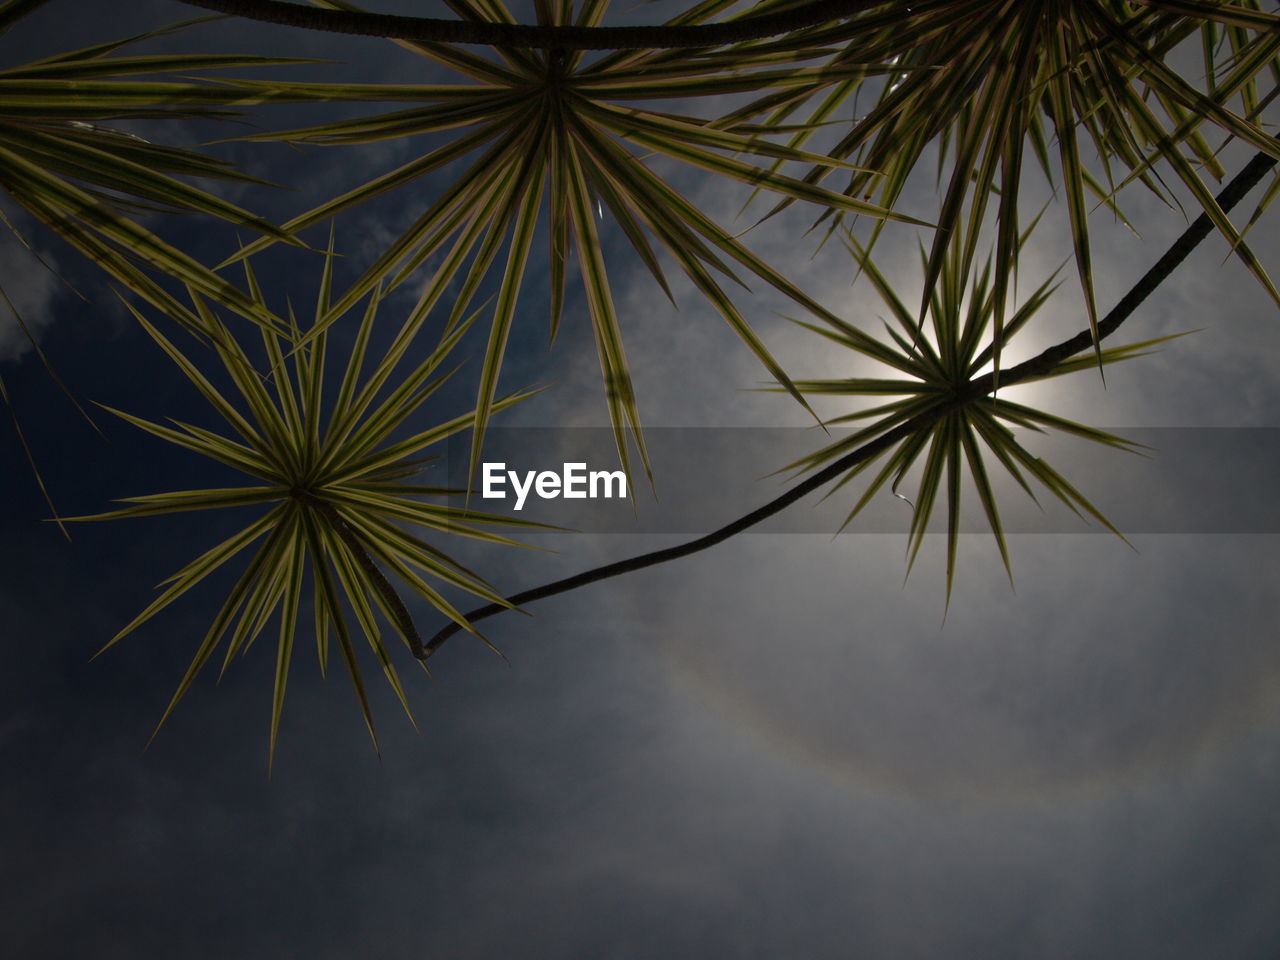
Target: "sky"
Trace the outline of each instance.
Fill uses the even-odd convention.
[[[1054,386],[1028,386],[1020,396],[1151,445],[1146,459],[1065,440],[1027,440],[1118,523],[1131,545],[1059,510],[1010,512],[1013,590],[989,535],[963,535],[954,594],[945,605],[943,538],[930,536],[906,582],[904,506],[885,493],[863,523],[833,535],[854,497],[802,501],[766,533],[740,536],[697,556],[588,587],[487,622],[486,633],[508,659],[457,636],[433,660],[430,680],[403,663],[417,730],[382,684],[370,684],[381,749],[374,752],[341,668],[322,679],[306,641],[297,650],[273,770],[266,772],[273,651],[264,639],[222,677],[202,676],[148,748],[144,748],[219,600],[216,589],[194,595],[95,660],[92,655],[153,596],[153,585],[235,527],[236,518],[193,515],[75,526],[67,543],[51,525],[10,423],[0,425],[3,563],[0,591],[0,886],[6,954],[25,958],[556,957],[1274,957],[1279,950],[1280,652],[1275,643],[1280,520],[1269,496],[1280,450],[1280,330],[1274,306],[1215,236],[1203,245],[1116,336],[1121,341],[1195,330],[1152,356]],[[795,401],[760,389],[766,372],[673,269],[674,310],[614,234],[604,234],[643,421],[654,437],[657,498],[638,490],[635,512],[574,512],[564,501],[535,516],[587,531],[523,537],[543,552],[448,544],[506,594],[709,530],[778,493],[788,452],[824,441]],[[102,276],[6,207],[86,300],[78,299],[0,232],[3,283],[75,396],[145,416],[214,421],[191,388],[117,304]],[[0,317],[0,374],[61,513],[105,511],[113,498],[208,484],[209,470],[93,407],[102,436],[84,422]],[[535,264],[501,384],[551,386],[497,423],[513,464],[559,466],[561,450],[594,449],[608,421],[584,301],[573,294],[554,350],[546,350],[544,268]],[[414,155],[416,141],[357,148],[210,147],[291,190],[233,192],[233,198],[278,221]],[[419,82],[421,63],[387,44],[224,22],[164,38],[154,49],[270,52],[343,61],[298,75]],[[752,248],[849,321],[878,325],[884,308],[838,248],[796,242],[812,215],[799,209],[746,235]],[[111,38],[187,16],[172,0],[137,2],[125,13],[81,0],[58,0],[0,40],[2,62]],[[1124,206],[1143,239],[1094,216],[1099,304],[1110,305],[1183,228],[1183,215],[1134,190]],[[849,360],[780,317],[795,308],[757,289],[743,307],[786,369],[803,378],[849,376]],[[436,181],[339,221],[338,242],[355,266],[394,236]],[[1029,354],[1084,325],[1071,270],[1025,347]],[[303,251],[271,252],[261,262],[281,294],[308,303],[319,261]],[[918,283],[915,229],[887,232],[880,266],[904,290]],[[1063,221],[1048,218],[1022,265],[1036,283],[1070,251]],[[235,241],[187,220],[148,222],[211,263]],[[672,174],[720,222],[733,222],[742,197],[698,175]],[[1274,274],[1280,265],[1267,218],[1252,233],[1256,251]],[[257,121],[280,128],[318,113],[280,107]],[[420,603],[410,607],[426,633],[443,619]],[[175,143],[216,138],[174,122]],[[913,211],[928,210],[927,181],[906,198]],[[440,402],[468,403],[471,380]],[[484,343],[465,341],[473,372]]]

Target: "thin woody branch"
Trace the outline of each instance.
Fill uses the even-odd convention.
[[[188,5],[254,20],[314,30],[422,42],[492,45],[499,47],[590,50],[705,48],[773,37],[849,17],[864,10],[883,5],[883,0],[818,0],[784,11],[711,24],[610,27],[552,26],[463,21],[307,7],[278,0],[178,0]]]
[[[971,381],[965,390],[840,458],[763,506],[705,536],[683,544],[631,557],[512,595],[506,600],[515,607],[617,576],[700,552],[752,527],[841,476],[851,468],[876,457],[910,435],[928,428],[949,413],[991,393],[995,386],[994,372]],[[1112,334],[1215,228],[1206,214],[1201,214],[1098,324],[1099,340]],[[1000,371],[999,385],[1004,387],[1046,375],[1062,361],[1095,345],[1091,331],[1087,329],[1008,370]],[[1216,198],[1221,210],[1228,212],[1276,165],[1276,159],[1259,152]],[[425,645],[424,656],[429,657],[461,628],[453,622],[436,633]],[[471,624],[511,608],[493,603],[471,610],[464,616]]]

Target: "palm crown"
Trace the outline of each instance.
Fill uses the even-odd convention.
[[[923,305],[941,273],[949,246],[963,236],[966,267],[975,254],[979,230],[990,203],[997,206],[997,258],[1003,263],[1015,255],[1026,154],[1061,191],[1073,235],[1075,259],[1090,322],[1096,334],[1097,319],[1087,217],[1091,203],[1103,204],[1123,218],[1116,195],[1128,182],[1140,181],[1164,199],[1172,199],[1157,165],[1167,168],[1231,243],[1233,249],[1278,304],[1280,297],[1265,270],[1215,200],[1206,178],[1221,179],[1223,143],[1210,143],[1211,130],[1280,159],[1280,143],[1261,125],[1262,111],[1274,95],[1260,80],[1280,76],[1280,19],[1253,0],[1236,3],[1099,0],[937,0],[913,5],[883,4],[842,24],[821,25],[778,41],[747,46],[816,57],[834,46],[826,65],[891,64],[899,72],[879,88],[865,113],[857,114],[867,83],[833,76],[772,93],[722,119],[729,126],[763,116],[775,124],[806,114],[810,123],[832,124],[852,111],[854,118],[828,152],[863,168],[851,173],[844,192],[895,206],[913,171],[935,150],[943,194],[925,273]],[[996,329],[1003,321],[1005,278],[996,274]],[[837,169],[829,165],[813,168],[807,182],[821,183]],[[804,128],[790,142],[799,147],[816,132]],[[836,225],[843,214],[834,208],[823,215]],[[1199,63],[1188,48],[1198,40]]]
[[[908,570],[919,552],[940,492],[945,490],[947,535],[946,594],[951,595],[960,525],[963,476],[967,472],[1012,582],[1012,570],[989,465],[988,454],[1035,501],[1032,480],[1078,515],[1088,514],[1119,536],[1120,532],[1061,474],[1018,442],[1010,426],[1039,431],[1051,429],[1120,449],[1137,450],[1137,446],[1121,437],[1000,396],[973,391],[975,379],[991,365],[998,350],[1023,331],[1054,290],[1052,277],[1031,293],[996,332],[997,297],[994,273],[1004,268],[990,260],[968,273],[959,244],[952,246],[930,298],[926,324],[908,309],[859,243],[849,238],[847,246],[891,313],[884,325],[889,340],[882,340],[853,325],[800,325],[897,373],[897,377],[854,377],[826,380],[797,380],[797,387],[808,395],[834,397],[893,397],[887,402],[826,420],[829,426],[857,425],[855,429],[788,468],[809,471],[821,468],[906,423],[944,410],[931,424],[848,469],[831,490],[829,496],[884,459],[840,528],[845,529],[888,482],[894,495],[922,456],[925,460],[913,498],[909,531]],[[1138,357],[1172,336],[1102,349],[1100,363],[1109,364]],[[1048,374],[1020,382],[1059,377],[1093,368],[1096,360],[1081,357],[1057,363]],[[921,250],[922,269],[929,257]]]
[[[419,297],[419,309],[430,309],[455,282],[452,320],[462,315],[506,247],[477,396],[478,423],[471,458],[476,463],[541,217],[545,217],[550,297],[549,334],[555,339],[565,301],[567,268],[574,253],[593,332],[619,457],[629,470],[628,430],[648,470],[640,422],[601,240],[605,210],[660,288],[672,297],[658,251],[670,257],[780,383],[789,379],[721,283],[743,269],[820,316],[824,308],[701,210],[636,155],[636,151],[664,155],[696,169],[843,212],[912,221],[868,202],[825,189],[749,161],[762,159],[844,167],[842,162],[774,142],[749,130],[729,131],[700,117],[635,105],[642,101],[683,101],[861,74],[864,67],[802,67],[774,54],[672,55],[665,51],[624,51],[589,62],[581,51],[499,49],[497,61],[445,44],[404,43],[409,50],[467,82],[429,85],[292,85],[294,95],[363,101],[417,101],[423,104],[388,113],[254,137],[333,145],[351,145],[424,134],[451,134],[445,144],[288,222],[285,228],[296,231],[392,190],[404,189],[462,157],[471,161],[337,300],[326,324],[379,282],[394,290],[430,260],[443,259]],[[608,0],[591,0],[572,19],[568,4],[538,4],[539,22],[554,26],[574,21],[591,27],[607,13]],[[496,2],[454,5],[465,17],[513,23],[506,6]],[[706,20],[716,9],[710,5],[679,17],[682,24]],[[355,10],[346,0],[323,0],[319,6]]]
[[[169,577],[162,593],[107,644],[116,643],[254,544],[258,545],[213,621],[162,718],[163,722],[227,634],[223,669],[261,633],[278,610],[279,619],[270,744],[274,751],[305,581],[309,572],[314,605],[313,626],[321,668],[326,665],[332,630],[372,737],[375,730],[348,621],[352,613],[406,712],[410,709],[375,611],[379,611],[419,658],[422,644],[406,606],[379,566],[456,623],[476,633],[440,590],[444,585],[501,603],[489,583],[404,526],[514,545],[513,541],[475,525],[537,528],[537,524],[482,514],[425,498],[445,498],[463,492],[412,481],[424,468],[421,452],[474,425],[474,412],[399,434],[455,371],[441,369],[474,317],[459,323],[406,372],[395,378],[413,339],[403,337],[376,360],[367,355],[380,303],[376,291],[364,312],[351,354],[338,364],[343,373],[333,398],[326,397],[325,366],[332,361],[324,329],[309,337],[295,324],[288,336],[263,330],[266,370],[259,370],[249,353],[197,294],[193,300],[206,338],[235,390],[232,399],[218,389],[189,353],[179,348],[136,311],[134,316],[230,429],[227,434],[176,421],[170,427],[113,410],[118,416],[161,439],[240,472],[256,482],[249,486],[179,491],[128,498],[126,508],[78,520],[143,517],[178,512],[267,507],[267,511]],[[330,305],[332,269],[325,267],[315,315],[325,316]],[[498,398],[493,410],[505,409],[529,394]],[[255,299],[262,296],[256,278],[248,269],[249,288]]]

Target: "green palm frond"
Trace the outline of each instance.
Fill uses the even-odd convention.
[[[1160,171],[1171,171],[1232,245],[1233,249],[1278,304],[1280,297],[1267,273],[1215,201],[1205,181],[1224,175],[1212,131],[1280,159],[1280,142],[1260,124],[1261,109],[1274,97],[1280,70],[1280,15],[1264,11],[1257,0],[1142,0],[927,0],[909,5],[885,3],[844,22],[811,29],[781,41],[749,45],[743,50],[822,54],[837,45],[826,65],[891,63],[899,70],[829,152],[866,169],[851,173],[846,193],[895,206],[912,171],[935,151],[944,195],[926,273],[925,300],[942,272],[949,247],[964,236],[966,267],[975,255],[976,227],[994,204],[998,221],[997,260],[1007,263],[1019,234],[1018,205],[1024,165],[1037,162],[1065,200],[1074,243],[1076,265],[1096,343],[1097,321],[1087,213],[1094,202],[1114,209],[1117,190],[1135,179],[1167,198]],[[805,113],[812,124],[857,113],[861,83],[834,77],[765,97],[721,120],[729,129],[763,116],[774,124]],[[996,330],[1003,322],[1004,273],[996,274]],[[817,164],[806,179],[819,185],[837,168]],[[805,129],[791,137],[790,145],[801,150],[814,131]],[[1091,165],[1086,142],[1099,158]]]
[[[234,393],[221,391],[193,358],[172,342],[135,310],[136,319],[230,428],[221,433],[175,420],[166,426],[114,410],[110,411],[156,437],[246,474],[251,483],[238,487],[189,490],[127,498],[123,508],[79,520],[142,517],[188,511],[264,507],[266,511],[167,579],[159,596],[106,644],[105,651],[253,545],[251,557],[217,613],[159,723],[157,731],[224,638],[228,637],[222,668],[251,645],[279,610],[270,741],[273,754],[290,662],[309,572],[317,650],[323,671],[332,636],[347,668],[371,736],[374,726],[352,637],[359,627],[406,712],[410,709],[378,616],[383,616],[419,659],[424,655],[413,621],[391,582],[396,581],[478,637],[440,589],[453,587],[495,602],[503,601],[484,580],[408,528],[456,534],[502,544],[516,543],[484,527],[540,528],[536,524],[465,510],[446,502],[463,491],[408,481],[421,471],[422,451],[475,424],[474,411],[425,428],[413,423],[418,412],[454,372],[441,367],[475,316],[456,324],[411,371],[398,373],[403,349],[376,360],[369,349],[379,301],[376,291],[364,312],[351,353],[343,361],[336,396],[324,373],[331,359],[326,331],[308,337],[297,325],[286,335],[262,330],[266,366],[263,372],[198,294],[192,294],[197,314]],[[317,303],[317,321],[331,310],[331,271],[326,269]],[[497,399],[491,409],[501,411],[529,395],[526,391]],[[252,296],[261,296],[254,274],[247,270]]]
[[[179,178],[204,178],[248,184],[263,182],[222,161],[195,151],[151,142],[114,124],[141,119],[226,119],[237,115],[234,109],[278,97],[282,89],[271,83],[261,83],[252,94],[218,83],[146,79],[156,74],[308,62],[246,55],[202,54],[115,55],[123,46],[169,33],[187,24],[177,24],[145,34],[76,50],[0,70],[0,187],[29,213],[133,291],[176,320],[197,327],[199,319],[141,267],[176,278],[212,300],[260,323],[278,322],[248,295],[141,224],[133,214],[140,211],[196,213],[252,229],[274,239],[295,242],[289,233],[246,210]],[[8,27],[43,4],[9,0],[0,4],[0,43],[18,42]]]
[[[1012,570],[992,480],[989,456],[1035,501],[1032,480],[1078,515],[1092,517],[1118,536],[1124,537],[1066,478],[1019,443],[1009,425],[1040,431],[1054,430],[1119,449],[1134,451],[1140,446],[1118,436],[1002,397],[971,394],[971,385],[992,362],[998,350],[1020,332],[1054,292],[1054,277],[1037,288],[1010,316],[998,335],[995,331],[997,286],[991,260],[970,274],[966,269],[961,244],[950,247],[924,319],[909,311],[859,243],[847,239],[848,248],[889,309],[891,320],[885,321],[886,341],[844,322],[836,326],[800,323],[828,340],[886,366],[898,376],[796,381],[797,387],[810,396],[887,398],[885,402],[828,420],[827,425],[855,425],[853,432],[785,468],[804,471],[815,470],[937,408],[952,406],[929,425],[853,467],[836,483],[833,493],[879,463],[866,488],[845,519],[842,531],[886,485],[913,508],[908,545],[908,572],[918,553],[935,506],[945,498],[947,515],[946,593],[949,602],[955,569],[963,477],[968,474],[1011,580]],[[1108,364],[1139,357],[1171,336],[1101,350],[1101,363]],[[1096,368],[1097,358],[1080,357],[1057,365],[1044,379]],[[915,466],[922,465],[914,497],[898,494],[898,489]],[[922,267],[928,268],[929,255],[921,250]],[[1015,254],[1026,238],[1018,237]]]
[[[661,289],[671,295],[657,251],[664,250],[779,382],[790,389],[790,381],[721,284],[743,269],[818,314],[824,309],[757,256],[640,159],[640,154],[668,157],[694,169],[847,212],[880,217],[896,216],[877,206],[791,177],[751,160],[845,165],[756,135],[723,130],[698,118],[661,111],[641,102],[755,91],[851,73],[844,67],[809,70],[795,66],[790,56],[703,57],[660,51],[626,51],[592,62],[577,52],[501,49],[499,61],[441,44],[402,43],[406,48],[467,78],[466,84],[404,85],[298,85],[295,90],[324,100],[406,100],[414,105],[393,112],[254,137],[320,144],[358,144],[413,135],[452,132],[452,139],[396,169],[303,214],[284,226],[295,231],[425,177],[456,161],[471,160],[334,305],[330,320],[379,283],[395,289],[429,259],[444,262],[421,295],[420,306],[429,307],[449,289],[456,321],[506,249],[477,401],[478,419],[472,465],[477,460],[540,217],[548,218],[551,338],[558,329],[571,257],[576,253],[621,462],[630,470],[628,432],[648,468],[618,314],[599,237],[606,227],[619,230]],[[538,14],[543,23],[598,24],[607,6],[606,0],[590,0],[574,15],[571,3],[539,3]],[[511,16],[500,0],[456,0],[450,5],[461,17],[510,21]],[[724,4],[704,4],[678,20],[710,18]],[[314,0],[322,7],[357,10],[344,0]]]

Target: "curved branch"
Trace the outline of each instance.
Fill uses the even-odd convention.
[[[480,44],[503,47],[590,50],[702,48],[767,38],[840,19],[883,4],[884,0],[817,0],[786,11],[741,18],[733,21],[699,25],[675,25],[615,27],[548,26],[448,20],[308,7],[277,0],[178,0],[188,5],[254,20],[322,31],[422,42]]]
[[[859,464],[873,458],[915,432],[931,427],[940,418],[977,398],[988,395],[995,387],[994,372],[970,381],[967,390],[917,416],[825,467],[763,506],[709,534],[689,542],[628,558],[512,595],[507,600],[514,607],[705,550],[765,520]],[[1214,229],[1208,215],[1200,215],[1098,325],[1099,340],[1112,334]],[[1000,385],[1004,387],[1043,376],[1072,355],[1094,346],[1092,333],[1086,329],[1036,356],[1000,373]],[[1231,210],[1277,162],[1272,156],[1259,152],[1216,198],[1223,213]],[[461,628],[453,622],[435,634],[425,645],[424,657],[428,657]],[[464,614],[471,624],[511,608],[492,603]]]

